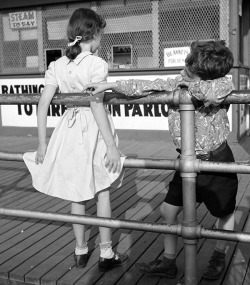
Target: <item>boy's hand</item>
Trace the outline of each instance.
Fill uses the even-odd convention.
[[[179,81],[177,84],[177,87],[189,87],[191,83],[192,82],[188,81],[182,80],[183,81]]]
[[[107,147],[107,149],[105,165],[108,169],[109,172],[114,172],[112,173],[119,172],[120,172],[121,166],[120,157],[120,153],[116,146],[114,145],[115,146],[111,146]]]
[[[35,163],[37,164],[41,163],[42,164],[44,160],[45,155],[47,150],[47,144],[45,143],[41,144],[39,144],[36,155],[35,159]]]

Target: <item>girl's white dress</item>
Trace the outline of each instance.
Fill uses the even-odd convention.
[[[69,107],[65,112],[55,128],[49,142],[45,158],[43,163],[36,165],[35,160],[36,152],[28,152],[23,155],[24,160],[31,174],[33,187],[39,191],[49,195],[76,202],[84,201],[94,198],[98,192],[111,186],[116,188],[121,186],[123,175],[123,170],[118,173],[110,173],[105,166],[106,145],[98,128],[90,107]],[[50,64],[49,68],[45,75],[45,84],[52,84],[57,86],[62,94],[68,92],[75,93],[80,92],[85,84],[92,82],[100,82],[106,80],[108,68],[107,63],[100,58],[91,54],[90,52],[83,52],[72,62],[65,56]],[[111,117],[107,110],[107,115],[115,140],[118,146],[118,140]],[[123,166],[125,157],[121,157],[121,162]]]

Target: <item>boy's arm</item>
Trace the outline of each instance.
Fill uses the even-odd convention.
[[[188,89],[195,98],[201,101],[203,101],[205,106],[214,105],[216,106],[221,104],[228,95],[234,90],[234,86],[232,81],[228,78],[227,77],[224,77],[213,80],[205,81],[201,80],[200,82],[193,82],[190,84]]]
[[[121,80],[116,82],[108,83],[90,83],[84,86],[83,87],[83,91],[87,91],[93,95],[95,95],[106,90],[107,90],[111,89],[120,93],[122,93],[128,96],[134,96],[132,95],[141,96],[145,96],[155,91],[172,91],[176,89],[178,80],[180,81],[179,77],[175,78],[176,79],[167,78],[167,80],[159,79],[153,80],[155,81],[145,80],[136,80],[132,79],[128,80]],[[88,91],[88,89],[91,89],[94,88],[94,91]]]
[[[132,79],[128,80],[121,80],[116,82],[116,86],[113,89],[113,90],[124,94],[128,96],[134,96],[132,95],[141,96],[145,96],[155,91],[172,91],[177,88],[176,87],[176,79],[167,78],[167,80],[159,79],[153,80],[155,81],[145,80],[136,80]]]

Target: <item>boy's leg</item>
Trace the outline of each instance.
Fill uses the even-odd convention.
[[[231,214],[226,216],[218,219],[217,224],[217,228],[223,230],[233,230],[234,228],[234,213]],[[225,253],[226,249],[226,247],[228,243],[226,240],[217,240],[215,250],[217,250]]]
[[[209,264],[205,271],[204,270],[203,276],[204,278],[213,280],[218,279],[220,278],[223,273],[225,269],[225,263],[226,249],[228,242],[225,240],[217,240],[216,244],[215,249],[210,259]],[[217,224],[217,228],[223,230],[233,230],[234,228],[234,213],[218,219]]]
[[[209,211],[213,216],[218,218],[217,229],[232,230],[234,227],[234,214],[238,184],[238,179],[236,173],[220,173],[215,172],[211,173],[198,173],[197,180],[198,185],[197,190],[198,196],[205,204]],[[209,279],[219,279],[223,274],[225,267],[225,252],[227,244],[227,241],[220,240],[216,242],[215,249],[210,259],[209,264],[202,277]],[[232,151],[226,142],[225,147],[217,153],[210,156],[210,161],[217,162],[225,162],[227,163],[234,162],[234,159]]]
[[[177,214],[178,214],[180,207],[169,204],[165,202],[163,202],[160,209],[162,220],[163,223],[170,224],[178,224]],[[164,235],[164,256],[167,258],[171,259],[175,259],[176,258],[177,248],[177,239],[178,239],[177,235],[165,234]]]
[[[166,277],[171,278],[175,278],[177,274],[176,260],[177,242],[177,235],[164,234],[164,254],[162,259],[157,259],[148,263],[137,263],[136,266],[137,268],[145,273],[160,275]],[[176,206],[163,202],[160,209],[161,214],[162,218],[162,222],[168,224],[176,224],[178,223],[177,219],[177,215],[180,208],[179,206]]]

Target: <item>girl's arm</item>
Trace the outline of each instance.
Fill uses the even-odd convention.
[[[37,122],[38,124],[38,135],[39,143],[35,160],[36,164],[40,163],[44,163],[43,162],[47,149],[46,136],[47,114],[50,103],[55,93],[57,88],[55,85],[49,84],[45,86],[43,92],[39,101],[38,108]]]
[[[98,127],[102,136],[107,147],[106,157],[105,164],[109,171],[115,172],[119,172],[121,168],[120,156],[120,152],[117,147],[116,144],[107,115],[106,111],[103,104],[103,98],[104,94],[100,93],[107,89],[111,89],[116,86],[114,82],[114,86],[112,83],[105,83],[108,75],[108,64],[104,61],[99,58],[96,58],[96,62],[92,65],[94,70],[90,70],[91,78],[91,83],[87,85],[94,86],[95,90],[92,92],[92,95],[97,95],[91,97],[90,106]],[[86,89],[84,86],[82,90]],[[94,83],[98,81],[100,83]]]
[[[110,83],[104,82],[106,83],[92,83],[88,84],[83,87],[83,91],[85,91],[90,94],[95,95],[99,93],[101,93],[107,90],[111,90],[117,88],[117,84],[116,82]]]
[[[107,147],[106,160],[105,166],[107,167],[109,171],[115,172],[119,172],[121,168],[120,155],[120,153],[116,145],[112,132],[109,121],[107,117],[107,114],[103,104],[103,98],[104,94],[102,93],[92,97],[90,104],[90,106],[95,119],[99,129],[101,133]]]

